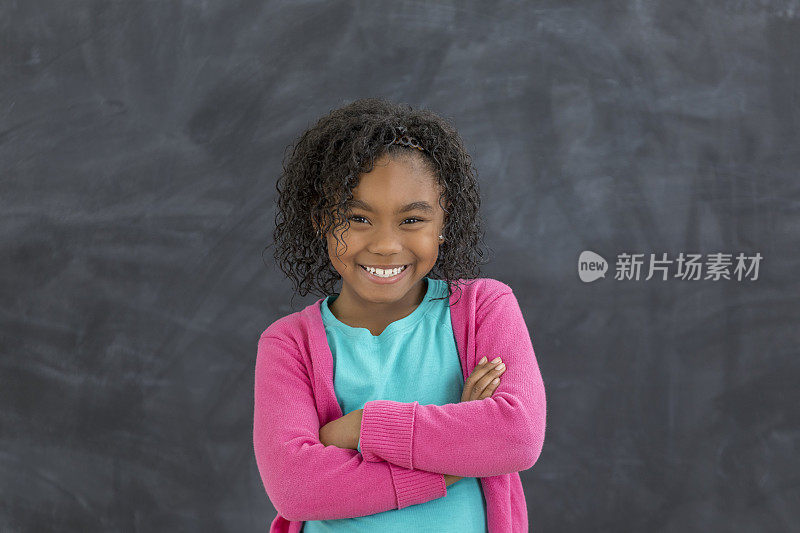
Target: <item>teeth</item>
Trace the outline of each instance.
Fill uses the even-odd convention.
[[[395,269],[391,270],[387,270],[379,269],[368,267],[362,265],[363,268],[369,272],[379,277],[392,277],[398,274],[404,270],[405,266]]]

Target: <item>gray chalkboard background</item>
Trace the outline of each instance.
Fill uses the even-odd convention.
[[[291,297],[291,285],[271,260],[275,190],[285,148],[322,114],[362,96],[381,96],[438,111],[457,126],[479,170],[490,260],[482,272],[513,287],[529,327],[549,399],[545,446],[536,466],[522,473],[531,527],[534,531],[788,531],[800,521],[800,353],[800,181],[800,2],[752,1],[349,2],[8,0],[0,3],[0,265],[0,531],[265,531],[276,514],[262,486],[252,448],[253,385],[257,338],[269,323],[318,299]],[[762,254],[758,279],[615,280],[613,261],[621,253],[667,254],[671,260],[681,253]],[[588,284],[578,278],[577,258],[590,249],[611,263],[607,277]]]

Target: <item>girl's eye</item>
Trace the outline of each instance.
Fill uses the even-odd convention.
[[[412,220],[420,222],[424,222],[424,220],[416,217],[411,217],[404,220],[404,222],[406,222],[410,220]],[[357,219],[366,220],[364,217],[356,215],[349,217],[350,221],[351,220]]]

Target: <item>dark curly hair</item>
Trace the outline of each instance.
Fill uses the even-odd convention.
[[[324,235],[341,227],[349,228],[346,203],[353,198],[352,190],[358,185],[361,173],[370,173],[376,160],[385,154],[422,158],[425,166],[436,178],[443,190],[438,202],[445,212],[444,237],[436,264],[427,276],[433,279],[444,279],[448,284],[448,300],[459,281],[478,278],[484,254],[480,247],[484,236],[480,214],[480,195],[476,172],[457,132],[445,119],[430,111],[377,98],[363,98],[332,111],[299,137],[277,183],[278,205],[273,236],[275,246],[274,259],[281,269],[293,282],[294,290],[304,296],[310,292],[324,297],[334,292],[334,285],[341,277],[331,264]],[[390,144],[401,127],[424,147],[425,153],[410,147]],[[320,234],[312,221],[319,225]],[[442,203],[449,203],[449,211]]]

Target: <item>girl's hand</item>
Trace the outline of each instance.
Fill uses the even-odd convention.
[[[500,376],[506,369],[499,356],[491,362],[487,362],[487,357],[484,356],[473,370],[465,383],[461,398],[461,402],[484,399],[490,397],[499,385],[500,381]]]
[[[363,409],[357,409],[345,415],[326,424],[320,428],[319,434],[321,443],[326,446],[332,445],[340,448],[357,450],[360,432]]]

